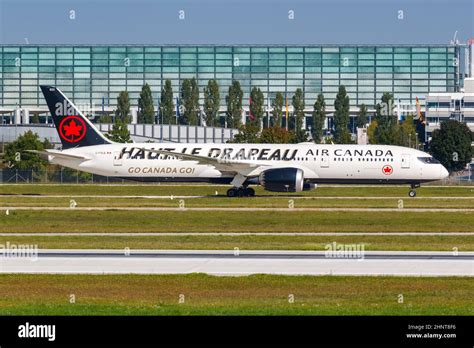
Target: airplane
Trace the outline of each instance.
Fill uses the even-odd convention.
[[[423,183],[445,179],[449,174],[442,164],[427,153],[415,149],[398,146],[384,145],[353,145],[301,143],[297,144],[248,144],[226,143],[116,143],[105,137],[58,88],[40,85],[62,144],[62,150],[31,151],[48,157],[51,163],[99,175],[149,182],[205,182],[219,184],[228,184],[232,186],[227,192],[228,197],[255,196],[255,191],[250,185],[261,185],[265,190],[275,192],[298,192],[315,189],[318,184],[408,184],[411,188],[408,194],[411,198],[416,196],[416,188]]]

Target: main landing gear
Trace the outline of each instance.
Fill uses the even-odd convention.
[[[411,184],[411,189],[408,194],[410,198],[411,197],[416,197],[416,191],[415,189],[421,186],[419,185],[421,184]]]
[[[237,174],[233,179],[231,182],[232,188],[227,191],[227,197],[251,197],[255,196],[255,190],[251,188],[245,183],[247,179],[247,177],[246,177],[241,174]]]
[[[253,188],[247,187],[242,187],[236,188],[238,187],[233,187],[227,191],[227,197],[254,197],[255,195],[255,191]]]

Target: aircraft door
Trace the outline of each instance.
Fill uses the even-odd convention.
[[[408,154],[402,154],[402,159],[401,168],[410,168],[410,155]]]
[[[120,153],[121,152],[118,151],[114,152],[114,158],[113,165],[116,166],[122,166],[122,159],[120,157]]]

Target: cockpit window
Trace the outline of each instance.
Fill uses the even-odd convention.
[[[431,164],[439,164],[440,162],[433,157],[418,157],[418,159],[424,163]]]

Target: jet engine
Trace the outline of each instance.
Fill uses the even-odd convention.
[[[269,169],[262,172],[259,177],[259,182],[263,187],[266,191],[283,192],[299,192],[303,191],[304,187],[304,179],[303,170],[296,168],[277,168],[273,169]]]

